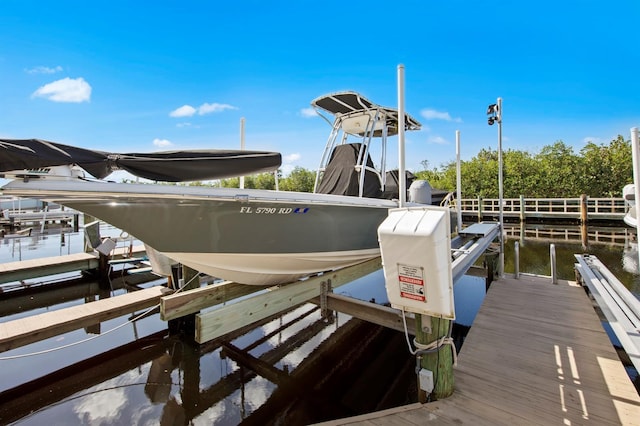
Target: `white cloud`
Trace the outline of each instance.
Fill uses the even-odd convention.
[[[173,145],[169,140],[165,139],[163,139],[155,138],[153,141],[153,145],[157,147],[167,147]]]
[[[29,69],[24,70],[29,74],[54,74],[54,73],[63,71],[63,68],[60,66],[52,67],[40,66],[36,66],[36,67]]]
[[[45,85],[36,90],[32,95],[32,97],[41,97],[56,102],[73,102],[78,103],[91,100],[90,99],[92,88],[83,78],[72,79],[68,77]]]
[[[181,122],[183,123],[179,123],[175,126],[180,127],[188,127],[192,125],[191,123],[187,122]]]
[[[301,155],[298,153],[292,153],[294,154],[290,154],[283,157],[283,163],[292,163],[301,159]]]
[[[300,110],[300,115],[303,117],[308,118],[315,117],[318,115],[315,109],[311,107],[307,107],[309,108],[304,108]]]
[[[196,114],[201,115],[220,112],[227,110],[235,110],[239,108],[228,104],[212,103],[205,103],[196,108],[187,104],[169,113],[170,117],[190,117]]]
[[[184,106],[180,107],[175,110],[171,111],[169,115],[172,117],[189,117],[194,115],[196,111],[197,110],[193,107],[189,105],[182,105]]]
[[[238,108],[228,104],[224,104],[214,103],[211,104],[207,103],[203,103],[198,109],[198,114],[203,115],[211,113],[221,112],[228,109],[234,110],[238,109]]]
[[[434,119],[442,120],[447,121],[462,122],[462,118],[452,118],[448,112],[442,112],[432,109],[423,109],[420,113],[422,117],[423,117],[429,120]]]
[[[427,142],[431,144],[445,145],[448,144],[448,141],[442,137],[440,136],[430,136],[429,138],[428,136]]]

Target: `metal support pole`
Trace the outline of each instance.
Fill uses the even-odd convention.
[[[632,152],[633,172],[635,208],[636,214],[636,239],[640,234],[640,215],[638,214],[640,202],[640,146],[638,127],[634,127],[630,129],[631,137]],[[640,250],[638,250],[639,261],[640,263]]]
[[[515,241],[514,246],[514,275],[515,279],[519,279],[519,259],[520,255],[519,252],[519,248],[520,246],[518,241]]]
[[[243,116],[240,121],[240,149],[243,150],[245,149],[245,119]],[[245,185],[244,176],[240,176],[239,181],[239,187],[240,189],[244,189],[244,183]]]
[[[399,207],[402,208],[406,205],[406,194],[407,190],[406,185],[405,158],[405,120],[404,77],[404,65],[400,64],[397,68],[398,96],[398,137],[399,159],[398,179],[399,181]]]
[[[555,244],[550,244],[550,256],[551,274],[551,278],[552,284],[557,284],[557,278],[556,255]]]
[[[461,171],[460,148],[460,131],[456,129],[456,199],[457,221],[457,232],[461,232],[463,223],[462,222],[461,197]]]
[[[502,277],[504,273],[504,222],[503,209],[504,211],[503,202],[503,166],[502,143],[502,117],[503,119],[502,110],[502,98],[497,98],[498,112],[498,152],[499,174],[499,220],[501,229],[500,238],[499,268],[498,276]]]

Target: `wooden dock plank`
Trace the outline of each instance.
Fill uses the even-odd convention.
[[[5,283],[30,279],[46,276],[77,271],[84,271],[98,268],[99,264],[98,255],[91,253],[76,253],[72,254],[34,259],[24,260],[4,263],[0,264],[0,284]],[[129,248],[115,248],[112,254],[112,259],[120,259],[124,256],[129,256]],[[131,255],[140,255],[145,253],[145,247],[142,245],[132,247]]]
[[[156,286],[149,288],[114,297],[74,306],[54,311],[18,319],[0,324],[0,352],[5,351],[81,328],[85,327],[159,304],[160,298],[172,291],[162,286]]]
[[[493,283],[465,341],[455,371],[455,394],[449,398],[424,405],[417,404],[356,417],[322,423],[326,425],[452,424],[463,425],[561,424],[640,425],[640,397],[630,380],[601,324],[590,300],[581,287],[551,284],[549,279],[529,276],[519,280],[503,278]]]

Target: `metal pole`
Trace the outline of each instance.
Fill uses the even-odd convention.
[[[459,233],[462,229],[462,222],[461,199],[461,171],[460,148],[460,131],[456,129],[456,185],[457,217],[457,230]]]
[[[502,98],[497,98],[498,112],[498,152],[499,174],[499,218],[501,230],[500,237],[499,269],[498,277],[502,277],[504,273],[504,228],[503,205],[503,169],[502,146]]]
[[[406,183],[405,160],[405,120],[404,77],[404,65],[400,64],[397,68],[398,100],[398,138],[399,160],[398,178],[399,182],[399,207],[401,208],[405,206],[406,202]]]
[[[551,278],[552,284],[557,284],[556,257],[556,255],[555,244],[550,244],[550,256],[551,274]]]
[[[240,121],[240,146],[241,150],[245,150],[245,119],[243,116]],[[240,189],[244,189],[244,176],[239,177],[239,187]]]
[[[640,145],[638,130],[637,126],[630,129],[631,135],[632,154],[633,172],[635,209],[636,215],[636,241],[640,235],[640,216],[638,207],[640,204]],[[640,250],[638,250],[639,264],[640,266]]]
[[[514,246],[514,275],[515,279],[519,279],[519,248],[520,246],[518,241],[515,241]]]

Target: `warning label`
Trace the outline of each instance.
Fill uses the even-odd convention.
[[[424,280],[424,268],[419,266],[415,266],[400,264],[398,264],[398,277],[401,297],[426,302],[426,294]]]

